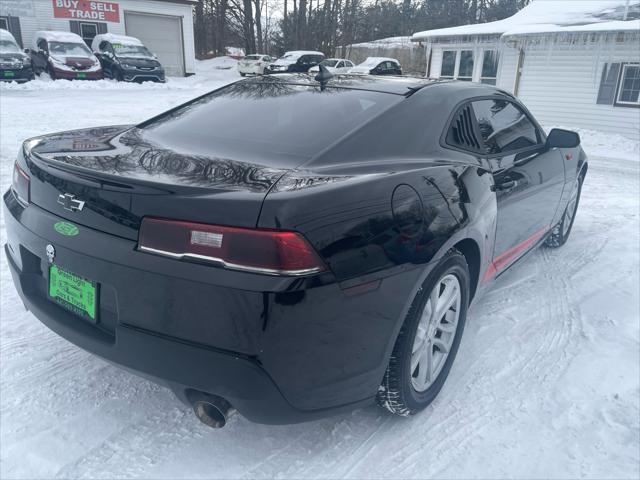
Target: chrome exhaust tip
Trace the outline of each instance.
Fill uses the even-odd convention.
[[[228,420],[235,412],[235,410],[230,403],[223,398],[211,395],[208,395],[203,398],[199,398],[193,402],[193,409],[196,416],[201,422],[210,427],[215,428],[221,428],[225,426]]]

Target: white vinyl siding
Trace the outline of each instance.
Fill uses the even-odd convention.
[[[624,43],[588,43],[582,46],[569,46],[555,45],[551,47],[531,49],[526,51],[519,93],[519,97],[532,112],[540,122],[546,125],[557,125],[590,129],[621,134],[640,141],[640,109],[632,107],[596,104],[604,64],[613,62],[634,63],[640,62],[640,50],[635,42],[628,41]]]
[[[106,22],[108,33],[126,35],[125,27],[124,12],[129,11],[180,17],[182,23],[184,50],[184,59],[186,75],[195,73],[195,52],[193,26],[193,5],[184,3],[172,3],[168,1],[148,0],[109,0],[119,5],[120,22]],[[32,48],[32,38],[37,30],[47,30],[70,31],[70,19],[53,17],[53,4],[51,0],[34,0],[35,17],[19,17],[24,47]]]

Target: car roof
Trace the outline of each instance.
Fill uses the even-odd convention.
[[[0,40],[11,41],[11,42],[16,43],[16,41],[13,35],[8,31],[4,29],[0,29]]]
[[[299,56],[306,55],[320,55],[324,56],[325,55],[321,52],[317,51],[309,51],[301,50],[297,51],[293,50],[295,51],[288,51],[282,56],[289,55],[301,55]]]
[[[94,52],[99,50],[99,45],[104,41],[111,43],[119,43],[125,45],[130,45],[143,46],[143,44],[138,38],[134,37],[109,33],[95,35],[93,40],[91,46]]]
[[[430,84],[439,82],[440,81],[414,77],[392,76],[387,77],[368,75],[335,75],[326,83],[327,87],[366,90],[399,95],[405,95]],[[290,74],[279,74],[249,78],[240,81],[246,83],[253,83],[257,84],[269,82],[281,82],[285,84],[291,84],[307,86],[318,86],[319,82],[315,80],[315,76],[302,73],[299,74],[294,73]]]
[[[35,44],[39,40],[43,39],[47,41],[54,41],[85,44],[84,40],[78,35],[74,33],[65,31],[46,31],[37,31],[34,35],[33,39]]]
[[[364,90],[408,96],[420,93],[435,92],[436,87],[439,95],[443,95],[448,97],[456,103],[470,97],[492,96],[498,94],[513,98],[511,94],[492,85],[448,79],[434,79],[406,76],[353,75],[352,75],[346,74],[336,74],[324,84],[328,87]],[[251,83],[257,84],[269,82],[280,82],[287,84],[310,86],[319,86],[319,82],[315,80],[315,76],[303,73],[292,73],[253,77],[239,81],[246,84]],[[435,87],[433,91],[431,87]]]

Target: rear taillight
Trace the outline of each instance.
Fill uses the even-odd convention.
[[[302,235],[296,232],[260,229],[239,228],[154,218],[144,218],[140,229],[139,240],[139,250],[180,259],[188,259],[214,263],[229,269],[249,271],[262,274],[296,276],[307,275],[323,271],[326,267],[315,251]]]
[[[30,176],[15,162],[14,166],[12,182],[12,189],[14,194],[21,203],[26,206],[29,202]]]

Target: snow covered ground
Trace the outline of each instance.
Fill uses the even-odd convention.
[[[253,424],[236,415],[222,431],[204,427],[169,391],[123,371],[83,351],[49,331],[24,310],[12,284],[3,253],[0,265],[0,478],[313,478],[502,478],[576,478],[637,478],[640,474],[640,275],[640,146],[621,137],[582,131],[583,142],[591,158],[581,204],[570,242],[559,250],[540,249],[499,279],[491,292],[472,307],[458,357],[441,395],[424,413],[410,419],[392,417],[374,407],[307,424],[274,427]],[[11,167],[21,140],[36,134],[88,126],[137,122],[237,77],[235,70],[218,70],[215,62],[204,62],[194,78],[172,80],[165,85],[123,85],[108,81],[92,83],[38,81],[24,86],[0,85],[0,186],[3,193],[10,184]],[[0,239],[4,245],[4,219],[0,220]]]

